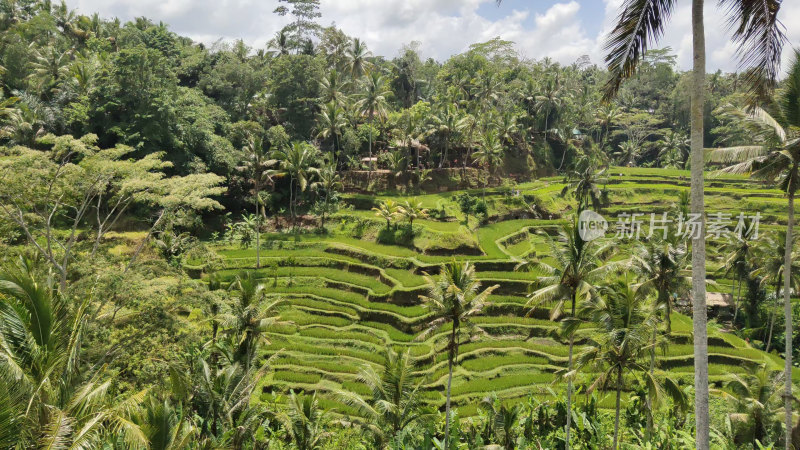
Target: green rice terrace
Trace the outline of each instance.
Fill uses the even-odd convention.
[[[341,413],[358,414],[334,394],[343,390],[369,396],[370,388],[357,380],[364,365],[381,366],[386,346],[409,351],[419,375],[424,379],[424,401],[442,409],[448,371],[445,343],[449,325],[420,340],[420,333],[432,318],[419,296],[427,293],[426,274],[435,276],[442,263],[471,261],[483,287],[499,285],[489,298],[489,306],[473,321],[485,332],[460,346],[452,384],[452,401],[462,418],[477,414],[480,400],[494,392],[507,404],[523,401],[531,394],[543,400],[560,394],[555,381],[568,362],[568,346],[557,338],[560,323],[550,320],[548,305],[526,306],[537,273],[514,270],[521,261],[532,257],[553,258],[543,233],[554,235],[576,205],[571,196],[562,194],[564,178],[546,178],[509,187],[470,191],[489,205],[484,224],[463,215],[456,200],[458,191],[408,197],[344,195],[348,207],[329,219],[328,234],[271,233],[263,235],[258,277],[263,281],[268,302],[278,300],[280,323],[269,327],[264,356],[275,355],[274,371],[259,381],[258,397],[270,402],[275,394],[296,390],[320,392],[325,406]],[[617,212],[677,212],[680,193],[688,191],[688,171],[657,169],[610,168],[607,182],[608,204],[603,210],[612,229]],[[741,176],[710,177],[706,183],[709,217],[719,212],[737,216],[740,212],[761,214],[760,232],[768,234],[786,220],[783,193]],[[733,310],[729,307],[711,311],[719,322],[709,329],[710,382],[719,386],[733,374],[741,374],[760,364],[780,371],[783,359],[755,348],[744,339],[724,330]],[[693,354],[690,317],[684,315],[689,300],[683,300],[681,312],[672,312],[671,345],[657,352],[656,374],[667,374],[686,386],[693,382]],[[400,237],[407,225],[398,222],[388,225],[371,210],[385,200],[403,201],[412,198],[429,211],[429,218],[414,220],[413,237],[396,246],[382,243]],[[256,268],[256,250],[235,245],[213,244],[224,268],[214,276],[229,283],[239,271]],[[721,246],[709,241],[709,292],[730,293],[735,281],[723,274]],[[598,376],[587,368],[578,375],[578,383],[588,387]],[[613,390],[600,395],[600,408],[614,408]],[[579,347],[593,325],[581,324],[576,336]],[[622,259],[632,243],[620,240],[617,259]],[[203,268],[188,261],[186,266],[196,271]]]

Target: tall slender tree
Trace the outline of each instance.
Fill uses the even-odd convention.
[[[594,365],[600,374],[588,390],[592,391],[600,386],[613,385],[616,392],[614,431],[612,449],[618,449],[621,399],[625,373],[641,372],[646,378],[648,386],[657,386],[657,382],[648,368],[646,360],[651,353],[650,333],[656,326],[657,320],[648,306],[644,296],[623,281],[618,282],[602,289],[602,295],[594,297],[582,306],[580,316],[587,318],[598,326],[598,330],[589,337],[587,349],[578,356],[578,366]]]
[[[263,140],[254,136],[250,136],[242,150],[246,158],[238,168],[241,172],[245,174],[252,185],[252,191],[254,207],[254,212],[257,222],[255,227],[256,241],[256,253],[257,257],[256,268],[260,268],[260,245],[261,219],[266,217],[263,202],[261,196],[262,190],[265,186],[272,182],[274,160],[269,159],[267,152],[263,148]]]
[[[445,431],[445,447],[450,448],[450,413],[453,367],[457,362],[459,346],[464,338],[468,339],[474,333],[481,330],[473,323],[473,318],[482,311],[488,304],[488,297],[499,285],[489,287],[479,292],[481,285],[475,275],[475,267],[468,262],[462,264],[455,261],[442,265],[438,279],[425,275],[429,294],[419,297],[431,312],[432,319],[418,338],[423,340],[449,323],[451,328],[447,341],[448,374],[445,415],[446,420]]]
[[[777,18],[782,0],[722,0],[719,5],[727,9],[734,40],[738,45],[742,67],[747,69],[752,99],[763,97],[773,85],[779,71],[781,52],[784,39],[783,28]],[[607,40],[606,48],[608,52],[606,59],[611,75],[607,83],[605,98],[610,99],[617,93],[623,81],[634,75],[650,44],[660,38],[676,4],[676,0],[624,0],[616,25]],[[691,211],[704,227],[704,117],[706,58],[704,23],[704,0],[692,0],[693,68],[692,72],[690,121],[691,125]],[[695,353],[695,397],[696,447],[700,450],[707,450],[709,446],[707,318],[705,279],[705,233],[698,233],[692,238],[693,326]],[[790,414],[787,414],[787,427],[791,427]],[[791,438],[787,436],[786,445],[788,450]]]
[[[791,272],[792,264],[794,223],[795,219],[794,202],[800,183],[800,132],[796,131],[800,128],[800,50],[796,50],[785,85],[778,98],[775,116],[756,106],[746,110],[728,109],[728,114],[746,127],[756,145],[733,147],[713,150],[709,155],[713,161],[737,163],[722,170],[733,173],[750,173],[754,177],[770,181],[777,185],[788,197],[786,237],[784,248],[783,281],[784,316],[785,322],[785,381],[785,417],[786,437],[785,446],[787,450],[791,449],[792,411],[791,375],[792,361],[792,342],[793,336],[792,323],[791,292],[793,276]]]
[[[377,71],[372,71],[365,77],[361,83],[361,92],[358,94],[359,98],[357,105],[362,114],[367,116],[368,125],[372,126],[375,116],[382,118],[386,116],[387,106],[386,97],[390,92],[386,85],[384,77]],[[369,157],[372,158],[373,133],[370,128],[369,139]]]
[[[531,313],[538,307],[544,304],[552,304],[550,316],[554,320],[564,317],[565,307],[569,305],[569,318],[577,318],[577,309],[579,304],[587,301],[598,294],[594,283],[614,268],[616,264],[609,264],[605,261],[610,248],[607,244],[599,244],[595,241],[586,242],[581,238],[576,217],[573,222],[563,225],[557,240],[548,235],[544,235],[550,249],[549,255],[555,259],[551,264],[541,258],[535,257],[519,264],[515,270],[532,271],[538,275],[534,285],[535,290],[529,296],[528,306],[532,306]],[[569,342],[567,375],[567,410],[571,412],[573,384],[574,330],[568,328],[566,335]],[[566,447],[570,448],[571,426],[571,414],[567,414],[566,423]]]

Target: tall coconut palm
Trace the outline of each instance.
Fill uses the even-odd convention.
[[[527,306],[532,306],[531,313],[539,306],[547,303],[553,304],[550,314],[552,321],[561,318],[564,314],[565,306],[570,305],[569,317],[576,318],[578,304],[583,303],[598,294],[594,282],[602,280],[603,276],[614,269],[615,265],[606,262],[610,246],[593,241],[586,242],[581,238],[576,217],[573,222],[562,226],[557,240],[544,233],[544,237],[550,248],[549,255],[555,260],[550,264],[538,256],[518,264],[515,270],[535,272],[538,276],[534,284],[535,289],[529,296]],[[567,378],[567,410],[571,412],[574,371],[573,371],[574,332],[568,332],[567,337],[569,341]],[[571,414],[567,414],[565,431],[567,448],[569,448],[571,431]]]
[[[325,104],[330,102],[334,102],[338,105],[342,105],[346,99],[345,91],[349,85],[349,83],[343,80],[336,69],[331,69],[322,79],[320,82],[320,87],[322,94],[320,98],[321,102]]]
[[[424,339],[448,324],[452,326],[447,341],[448,376],[446,396],[445,419],[445,444],[449,449],[451,391],[453,367],[457,362],[459,346],[463,339],[468,339],[475,332],[481,330],[472,321],[488,304],[488,297],[499,285],[489,287],[479,292],[481,285],[475,275],[474,266],[468,262],[462,264],[454,261],[442,265],[438,279],[425,275],[429,294],[420,297],[424,304],[431,312],[431,319],[425,330],[419,335],[418,339]]]
[[[325,224],[326,214],[329,210],[331,200],[336,198],[338,192],[342,187],[341,177],[332,163],[321,168],[317,174],[317,181],[311,184],[315,190],[323,196],[323,202],[324,206],[320,218],[320,228],[324,230]]]
[[[367,59],[371,56],[371,52],[367,48],[365,43],[360,38],[354,38],[351,47],[347,50],[348,62],[348,66],[352,79],[356,80],[362,77],[369,69],[371,65]]]
[[[599,106],[595,114],[595,121],[600,127],[600,135],[599,142],[602,147],[604,147],[608,139],[611,127],[620,118],[622,111],[620,107],[613,103],[607,103]]]
[[[270,51],[272,53],[278,56],[288,55],[291,47],[290,38],[286,30],[284,29],[275,33],[274,37],[267,43],[267,47]]]
[[[276,151],[274,155],[278,162],[281,171],[290,177],[290,210],[294,227],[296,224],[296,204],[299,193],[305,192],[309,184],[311,178],[317,174],[318,169],[313,165],[318,162],[319,151],[313,146],[304,142],[293,142],[290,146]]]
[[[387,102],[386,97],[390,92],[386,84],[385,78],[378,71],[372,71],[361,81],[361,91],[358,95],[359,100],[356,104],[362,115],[367,115],[368,125],[372,125],[375,117],[382,118],[386,116],[387,112]],[[369,150],[369,157],[372,158],[372,134],[370,131],[368,148]]]
[[[787,430],[792,430],[791,396],[792,338],[791,292],[794,219],[794,201],[800,182],[800,99],[800,50],[796,50],[789,74],[785,81],[785,86],[778,96],[776,112],[774,116],[759,107],[753,107],[746,111],[734,108],[726,108],[728,116],[737,120],[746,127],[755,144],[744,146],[716,149],[710,152],[710,159],[720,162],[737,162],[722,171],[733,173],[748,173],[755,177],[775,183],[788,196],[786,239],[784,250],[783,278],[784,286],[783,292],[785,324],[785,425]],[[785,445],[787,450],[791,448],[791,433],[787,431]]]
[[[578,366],[583,367],[592,364],[600,374],[588,390],[588,393],[601,386],[613,385],[616,392],[614,432],[612,449],[618,449],[621,397],[625,373],[642,373],[645,377],[647,385],[654,387],[658,384],[652,373],[648,372],[646,360],[651,353],[650,335],[656,324],[656,319],[643,296],[622,280],[602,290],[602,295],[591,298],[581,309],[580,315],[597,324],[598,330],[589,336],[587,348],[578,358]]]
[[[689,267],[689,254],[685,244],[679,242],[675,236],[669,236],[666,240],[654,235],[633,252],[630,260],[633,270],[639,278],[640,288],[643,292],[654,293],[656,297],[656,304],[664,307],[665,331],[667,335],[671,334],[671,316],[674,299],[688,294],[691,279],[683,275],[683,270]]]
[[[346,124],[345,114],[343,109],[338,105],[336,101],[328,101],[317,115],[317,126],[318,130],[317,137],[324,139],[331,139],[333,156],[336,165],[338,166],[339,154],[339,139]]]
[[[568,172],[567,179],[567,183],[561,192],[562,196],[571,192],[577,201],[579,210],[591,207],[598,211],[603,207],[606,202],[606,196],[600,186],[605,184],[609,181],[605,177],[606,168],[596,172],[592,164],[586,159],[585,167],[581,170],[580,165],[575,170]]]
[[[504,152],[504,147],[502,142],[499,138],[497,133],[493,130],[487,130],[482,137],[480,150],[474,153],[473,157],[476,163],[480,165],[485,166],[488,170],[490,178],[496,176],[496,173],[503,160]],[[484,187],[487,185],[484,182]]]
[[[277,301],[269,304],[263,304],[265,286],[258,278],[257,271],[241,271],[228,288],[238,292],[238,302],[234,303],[232,310],[228,313],[219,315],[215,320],[224,327],[229,329],[232,335],[232,340],[237,344],[234,353],[234,360],[248,370],[256,356],[258,346],[263,339],[263,334],[270,325],[276,322],[276,317],[272,314],[273,310],[281,301]]]
[[[688,140],[685,134],[671,130],[667,132],[662,140],[658,141],[659,157],[662,161],[674,163],[680,162],[679,168],[685,168],[689,158],[689,153]],[[663,166],[667,167],[668,165]]]
[[[257,221],[255,229],[256,239],[256,251],[257,257],[256,268],[260,268],[260,245],[261,219],[266,218],[264,206],[261,197],[261,192],[264,187],[272,182],[271,176],[275,173],[272,167],[276,162],[270,159],[263,148],[263,140],[254,136],[250,136],[242,150],[246,158],[237,169],[244,174],[253,187],[252,192],[255,211],[254,212]]]
[[[783,28],[777,18],[781,0],[722,0],[719,4],[728,10],[734,41],[738,45],[742,66],[746,67],[753,97],[766,97],[765,92],[773,83],[780,68],[780,58],[784,39]],[[606,59],[611,75],[606,86],[606,99],[612,98],[618,91],[623,81],[634,75],[649,46],[660,38],[676,4],[676,0],[624,0],[616,25],[607,40],[606,48],[608,52]],[[693,324],[695,355],[695,398],[696,444],[699,450],[708,450],[709,444],[707,327],[705,280],[705,237],[701,233],[692,240]],[[691,181],[692,213],[704,218],[703,172],[704,162],[704,116],[706,61],[704,19],[704,0],[692,0],[693,69],[690,95],[691,99]],[[786,445],[788,450],[791,438],[787,437]]]
[[[785,263],[786,229],[773,233],[769,233],[759,238],[754,267],[748,275],[760,280],[760,284],[767,292],[772,291],[771,299],[777,302],[781,297],[782,288],[784,287]],[[789,271],[791,275],[789,284],[790,291],[799,292],[800,284],[800,260],[797,256],[796,246],[798,239],[797,235],[792,236],[792,255],[790,259],[792,265]],[[775,312],[771,306],[767,328],[766,352],[770,350],[775,319]],[[751,325],[751,320],[748,316],[748,325]]]
[[[754,245],[753,238],[754,228],[751,227],[751,221],[744,219],[743,222],[745,229],[741,236],[735,235],[732,237],[725,247],[725,251],[728,255],[725,260],[723,266],[725,275],[733,277],[731,297],[734,304],[734,310],[733,323],[736,323],[740,307],[741,293],[741,288],[746,278],[750,275],[752,260],[757,246]]]
[[[362,425],[373,433],[379,448],[383,448],[387,441],[396,436],[414,422],[428,415],[424,412],[421,394],[422,381],[414,374],[414,363],[407,349],[399,353],[388,347],[385,353],[383,367],[379,373],[372,365],[365,365],[359,372],[358,381],[365,384],[372,394],[365,397],[353,392],[339,391],[338,396],[344,403],[356,409],[361,417],[368,421]]]
[[[449,103],[439,109],[434,116],[434,131],[441,136],[443,148],[443,152],[439,162],[439,168],[442,168],[445,163],[448,159],[448,154],[453,138],[458,133],[463,130],[462,124],[460,120],[461,117],[454,103]]]

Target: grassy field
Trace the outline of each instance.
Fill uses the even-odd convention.
[[[427,401],[436,406],[443,406],[447,361],[441,345],[446,328],[425,340],[416,339],[430,315],[417,297],[425,292],[425,273],[435,273],[438,264],[452,260],[476,262],[477,274],[484,285],[497,284],[501,286],[484,315],[475,321],[486,331],[485,336],[462,345],[453,384],[453,401],[463,417],[477,413],[476,404],[490,391],[511,402],[532,394],[543,398],[561,392],[561,384],[554,384],[557,371],[566,366],[567,346],[551,337],[558,324],[545,319],[547,311],[530,312],[525,294],[533,275],[514,271],[515,264],[531,254],[549,257],[545,234],[552,234],[575,207],[573,199],[560,196],[564,181],[557,177],[516,185],[519,195],[511,195],[506,188],[471,192],[487,201],[489,212],[486,224],[479,227],[476,218],[464,218],[450,192],[416,196],[428,208],[444,211],[438,218],[414,222],[414,240],[397,246],[379,242],[384,223],[368,208],[387,197],[345,196],[351,206],[331,218],[327,234],[265,234],[260,275],[270,298],[281,298],[279,318],[292,324],[268,330],[270,343],[263,356],[278,353],[273,374],[260,382],[264,395],[296,389],[319,391],[329,406],[347,412],[332,393],[341,388],[368,396],[367,387],[355,380],[360,367],[381,364],[385,347],[409,350],[425,383]],[[676,212],[678,193],[688,189],[689,171],[652,169],[613,168],[609,173],[608,190],[611,204],[603,211],[613,229],[617,213]],[[786,222],[783,194],[741,176],[708,178],[708,214],[725,213],[733,215],[761,213],[763,233]],[[745,366],[763,364],[780,369],[782,360],[754,348],[741,339],[712,324],[709,329],[711,380],[719,385],[729,374],[742,372]],[[692,380],[691,320],[677,311],[672,316],[674,343],[658,355],[660,374],[668,372],[686,384]],[[224,260],[223,280],[231,280],[239,270],[255,268],[255,249],[215,245],[214,249]],[[719,273],[721,243],[709,242],[709,277],[718,283],[708,290],[729,292],[732,282]],[[544,217],[528,218],[526,204],[535,203],[545,209]],[[579,375],[579,382],[592,382],[597,375],[587,371]],[[604,395],[600,406],[611,407],[614,403]],[[618,254],[623,254],[631,245],[622,241]]]

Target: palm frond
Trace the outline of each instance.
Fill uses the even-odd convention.
[[[663,34],[665,24],[671,14],[675,4],[675,0],[626,0],[622,6],[622,10],[617,19],[617,23],[605,43],[605,49],[608,53],[605,59],[611,76],[604,87],[604,99],[608,101],[615,96],[624,80],[633,76],[650,43],[657,41]]]
[[[733,32],[733,40],[737,47],[737,51],[740,61],[740,67],[745,73],[745,79],[749,85],[750,97],[750,103],[755,104],[760,100],[769,98],[769,92],[774,86],[781,67],[780,62],[783,45],[786,39],[783,26],[778,19],[778,14],[782,0],[720,0],[720,4],[728,7],[728,23]]]

